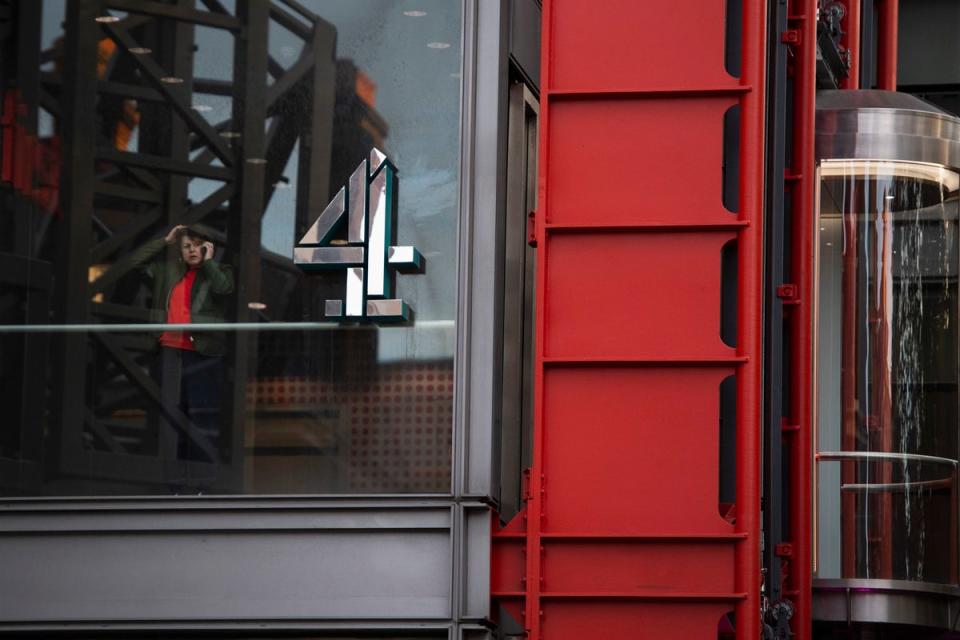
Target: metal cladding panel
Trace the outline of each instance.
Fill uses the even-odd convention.
[[[599,603],[571,600],[567,601],[550,601],[543,607],[543,637],[553,640],[581,640],[585,638],[620,638],[634,640],[662,640],[688,638],[692,640],[711,640],[717,637],[716,631],[723,615],[731,608],[721,603],[709,603],[663,602],[655,600],[612,602]]]
[[[361,619],[369,617],[392,618],[446,618],[450,617],[449,532],[441,531],[330,532],[317,531],[177,532],[6,536],[0,548],[0,594],[0,618],[9,623],[34,620],[110,621],[127,620],[251,620],[305,618]]]
[[[597,102],[572,100],[555,104],[550,121],[547,179],[551,187],[550,221],[555,224],[632,224],[636,223],[693,224],[732,222],[736,217],[722,205],[723,114],[737,102],[730,97],[695,99],[622,99]]]
[[[455,613],[451,563],[456,546],[467,578],[481,590],[487,587],[478,567],[489,564],[481,534],[488,532],[489,510],[481,504],[453,505],[448,499],[408,498],[353,500],[306,497],[302,499],[118,499],[107,505],[96,499],[5,503],[0,511],[0,628],[69,625],[176,625],[261,624],[276,627],[310,620],[322,626],[369,620],[394,621],[399,628],[419,622],[449,620]],[[486,601],[464,592],[461,610],[477,612]],[[465,519],[474,533],[463,537]]]
[[[581,1],[554,1],[552,9],[549,75],[552,88],[559,90],[584,88],[622,90],[624,86],[656,84],[665,88],[675,88],[691,83],[730,83],[724,69],[726,0],[699,0],[695,2],[639,2],[635,0],[606,0],[601,2]]]
[[[576,532],[667,536],[684,532],[709,535],[733,533],[733,526],[721,518],[718,506],[719,484],[719,385],[733,371],[726,368],[643,368],[565,367],[546,371],[543,416],[549,430],[542,449],[548,473],[543,533]]]
[[[544,566],[544,595],[568,593],[583,590],[599,593],[625,593],[635,591],[666,596],[673,594],[730,594],[734,589],[732,574],[734,556],[732,546],[721,539],[715,540],[665,542],[658,540],[646,544],[605,540],[589,542],[577,541],[547,540],[544,554],[550,558]]]
[[[630,1],[545,0],[539,194],[536,218],[537,272],[534,446],[525,513],[495,535],[493,588],[498,602],[515,615],[523,601],[522,622],[529,640],[577,638],[713,638],[731,628],[727,612],[735,611],[737,639],[760,638],[759,510],[764,114],[766,1],[742,0],[742,42],[727,43],[726,0],[654,3]],[[725,520],[719,502],[720,382],[733,373],[736,377],[736,518]],[[720,340],[721,249],[731,241],[737,253],[736,348]],[[722,198],[724,114],[733,105],[739,106],[739,158],[727,168],[736,173],[738,212],[726,212]],[[502,563],[514,561],[518,537],[525,542],[523,588]],[[725,73],[727,51],[742,52],[739,79]]]
[[[728,233],[664,233],[646,232],[555,235],[547,240],[550,259],[546,266],[546,285],[550,292],[544,311],[549,328],[545,336],[545,355],[550,358],[587,356],[592,357],[670,357],[719,358],[735,356],[734,350],[722,343],[720,336],[720,285],[721,247],[735,236]],[[582,375],[589,380],[595,374],[588,372]]]

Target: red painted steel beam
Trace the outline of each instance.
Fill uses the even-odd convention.
[[[538,211],[534,222],[537,245],[536,332],[533,448],[524,527],[497,533],[493,574],[494,596],[524,605],[522,619],[528,640],[580,638],[589,634],[607,638],[715,637],[727,611],[736,610],[736,638],[754,640],[760,636],[760,443],[762,388],[762,260],[765,148],[766,0],[744,0],[741,77],[733,79],[724,68],[725,1],[664,4],[656,24],[639,20],[649,9],[630,0],[611,0],[600,9],[588,0],[544,1]],[[737,380],[737,479],[735,524],[722,517],[718,503],[719,384],[734,372]],[[737,347],[719,340],[720,304],[719,260],[723,246],[735,240],[738,254]],[[740,108],[739,202],[736,217],[722,206],[723,113],[737,104]],[[523,578],[512,572],[509,556],[523,531]],[[664,33],[696,39],[701,49],[690,57],[684,40]],[[637,183],[644,184],[643,198],[635,198]]]
[[[547,246],[546,237],[546,213],[550,206],[546,184],[547,168],[550,162],[549,152],[551,111],[551,75],[553,71],[553,23],[554,1],[545,0],[542,7],[541,64],[542,88],[538,126],[537,213],[533,221],[536,244],[535,305],[534,377],[533,426],[531,449],[531,467],[527,482],[528,492],[524,513],[526,537],[524,558],[525,564],[522,584],[525,594],[522,624],[529,640],[541,640],[541,602],[543,543],[541,539],[543,510],[544,378],[546,315],[543,311],[546,299]]]
[[[741,84],[750,86],[752,90],[741,97],[740,166],[740,218],[751,225],[738,232],[738,325],[737,346],[738,354],[751,358],[739,368],[737,378],[736,531],[747,535],[736,548],[735,589],[747,596],[735,606],[737,640],[760,638],[760,523],[762,367],[762,328],[764,175],[766,48],[767,3],[762,0],[744,0],[742,29],[743,51]]]
[[[792,305],[788,320],[790,327],[790,361],[792,366],[789,423],[797,428],[789,430],[790,448],[789,504],[790,538],[793,551],[788,579],[788,592],[796,608],[791,624],[796,640],[812,640],[812,567],[813,541],[811,532],[814,423],[812,403],[815,376],[813,347],[815,286],[814,244],[817,234],[815,215],[815,131],[817,0],[795,0],[792,13],[798,21],[796,28],[801,31],[801,39],[794,58],[793,141],[790,165],[794,180],[790,190],[792,219],[791,277],[798,288],[798,304]]]
[[[850,55],[849,76],[841,82],[841,89],[855,89],[859,88],[861,49],[861,0],[846,0],[846,14],[842,23],[844,31],[840,44],[845,47]]]
[[[899,0],[883,0],[879,5],[879,16],[877,52],[878,64],[878,89],[896,91],[897,87],[898,28],[899,12]]]

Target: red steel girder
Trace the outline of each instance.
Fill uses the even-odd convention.
[[[529,639],[715,637],[727,611],[736,611],[736,637],[753,640],[760,636],[760,441],[766,2],[744,0],[741,74],[733,78],[724,67],[727,2],[663,3],[650,21],[649,6],[629,0],[545,0],[544,9],[539,191],[536,236],[538,256],[533,464],[525,513],[494,537],[493,595],[521,618]],[[736,375],[736,517],[732,523],[721,516],[719,503],[719,384],[730,375]],[[732,242],[738,254],[737,346],[720,341],[720,253]],[[725,210],[722,201],[723,114],[739,105],[739,204],[735,213]]]
[[[796,606],[790,626],[797,640],[810,640],[812,636],[812,568],[813,542],[811,532],[812,513],[813,407],[814,360],[813,343],[815,287],[814,243],[816,239],[815,208],[815,128],[817,0],[792,0],[790,15],[794,16],[802,36],[793,58],[794,74],[792,147],[790,196],[792,216],[790,234],[792,241],[790,272],[792,281],[797,285],[797,298],[786,316],[790,329],[791,388],[787,422],[797,428],[785,431],[785,440],[790,443],[790,473],[787,479],[789,490],[789,538],[792,548],[787,579],[787,596]],[[848,13],[849,24],[855,24],[859,42],[859,14],[854,18]],[[859,10],[859,0],[851,0],[847,8]],[[854,81],[859,74],[852,70],[851,77]]]

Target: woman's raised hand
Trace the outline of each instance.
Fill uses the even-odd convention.
[[[164,238],[165,243],[168,245],[172,245],[176,240],[176,235],[179,230],[187,228],[185,225],[175,225],[166,235]]]

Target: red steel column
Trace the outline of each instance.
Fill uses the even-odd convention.
[[[877,50],[878,66],[878,88],[895,92],[897,88],[898,25],[899,15],[899,0],[881,0],[879,7],[879,22]]]
[[[861,0],[846,0],[846,15],[843,22],[844,33],[840,42],[850,53],[850,62],[849,75],[841,84],[841,89],[855,89],[859,88],[861,48]]]
[[[795,611],[791,624],[796,640],[812,640],[812,494],[813,441],[815,428],[812,404],[815,371],[813,346],[815,301],[814,263],[816,230],[815,209],[815,128],[817,0],[798,0],[794,6],[794,13],[800,22],[801,40],[794,66],[795,88],[794,92],[793,149],[790,166],[795,181],[791,190],[792,219],[791,236],[793,240],[791,274],[798,287],[799,299],[790,312],[792,380],[790,422],[796,429],[791,431],[790,522],[790,539],[794,548],[788,584]]]
[[[541,83],[539,197],[536,219],[537,271],[534,437],[525,531],[511,530],[498,539],[524,536],[523,624],[529,640],[711,638],[728,625],[727,613],[734,610],[738,640],[760,638],[760,503],[762,367],[762,260],[765,138],[766,0],[744,0],[740,76],[732,77],[725,68],[726,0],[661,3],[650,21],[651,3],[632,0],[545,0]],[[720,390],[724,379],[736,375],[736,521],[719,504]],[[731,242],[738,252],[737,344],[731,347],[720,339],[721,255]],[[739,105],[739,199],[736,214],[724,208],[722,165],[725,113]]]
[[[757,583],[760,572],[760,483],[762,464],[761,430],[763,333],[762,329],[764,180],[766,43],[766,0],[745,0],[743,4],[743,58],[741,83],[752,88],[741,98],[740,220],[748,224],[738,234],[739,300],[737,354],[750,359],[741,367],[737,377],[737,484],[736,495],[737,513],[736,530],[744,536],[736,556],[736,588],[747,596],[736,608],[737,639],[752,639],[760,636],[760,596]]]
[[[521,514],[525,521],[525,572],[521,582],[524,592],[523,624],[529,640],[539,640],[544,637],[541,632],[542,539],[544,447],[545,425],[543,415],[544,377],[544,337],[547,333],[546,316],[543,311],[545,303],[547,262],[544,223],[549,204],[549,191],[546,187],[546,168],[550,162],[551,76],[553,69],[553,17],[554,1],[545,0],[542,5],[541,54],[541,87],[538,140],[537,215],[535,219],[535,236],[537,241],[535,285],[534,395],[531,455],[531,466],[528,476],[528,490],[525,511]]]

